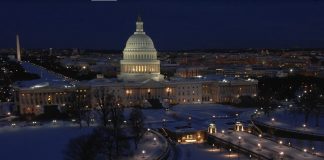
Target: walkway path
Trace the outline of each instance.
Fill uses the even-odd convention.
[[[136,160],[158,160],[169,148],[167,140],[162,136],[154,131],[150,131],[150,132],[145,133],[144,137],[141,140],[137,150],[135,152],[134,156],[129,159]],[[156,138],[156,141],[154,141],[154,138]]]

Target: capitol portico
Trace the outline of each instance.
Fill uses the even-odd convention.
[[[258,81],[251,79],[245,79],[217,77],[215,75],[192,79],[174,77],[169,80],[165,80],[163,75],[160,72],[160,62],[157,58],[157,52],[151,38],[144,32],[142,19],[139,16],[136,23],[136,31],[129,38],[123,51],[123,58],[120,62],[121,71],[117,78],[119,79],[106,79],[102,77],[88,81],[83,82],[79,82],[68,87],[54,84],[31,86],[16,86],[16,93],[15,101],[20,110],[21,114],[33,113],[34,114],[39,114],[43,111],[42,107],[50,105],[60,107],[70,103],[72,94],[76,92],[82,97],[85,98],[88,106],[94,107],[99,106],[95,94],[101,91],[112,94],[120,99],[123,106],[132,106],[137,105],[146,106],[149,100],[155,99],[162,103],[177,104],[208,103],[219,103],[238,102],[240,96],[256,96]]]

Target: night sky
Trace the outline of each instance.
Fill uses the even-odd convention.
[[[103,49],[123,49],[127,38],[134,32],[136,18],[139,13],[144,21],[144,30],[153,40],[158,50],[202,49],[207,48],[293,48],[297,47],[304,48],[324,48],[324,1],[320,0],[225,0],[121,0],[115,2],[91,2],[87,0],[2,0],[0,4],[0,48],[15,48],[15,34],[19,32],[23,48],[80,48]]]

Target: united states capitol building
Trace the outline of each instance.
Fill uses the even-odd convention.
[[[77,93],[79,97],[83,97],[86,101],[88,106],[95,107],[99,104],[96,95],[99,91],[112,94],[120,99],[120,103],[125,106],[132,106],[137,105],[146,106],[150,99],[158,100],[162,103],[172,104],[217,103],[237,102],[240,96],[256,96],[258,81],[253,79],[222,78],[211,76],[192,79],[176,78],[171,78],[171,80],[165,80],[163,75],[160,72],[160,60],[157,59],[157,51],[152,40],[144,31],[142,18],[138,17],[136,24],[136,31],[129,38],[123,51],[123,58],[120,62],[120,73],[116,79],[106,79],[102,77],[88,81],[76,82],[68,81],[63,84],[57,84],[49,82],[44,82],[37,84],[22,86],[17,85],[16,90],[15,102],[19,109],[21,114],[39,114],[44,111],[43,107],[47,105],[65,106],[71,103],[71,95]]]

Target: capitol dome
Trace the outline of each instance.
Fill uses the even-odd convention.
[[[141,18],[142,17],[138,17],[136,24],[136,30],[133,35],[130,36],[126,43],[123,53],[123,60],[120,61],[121,67],[121,72],[117,78],[128,81],[140,81],[144,80],[151,79],[159,81],[163,79],[163,75],[160,74],[160,62],[157,58],[157,52],[155,48],[152,40],[144,31],[143,26],[143,22]]]
[[[154,44],[151,38],[145,34],[133,34],[132,37],[131,35],[127,41],[126,46],[124,50],[124,51],[139,50],[143,50],[143,49],[147,50],[156,51],[154,45]]]

